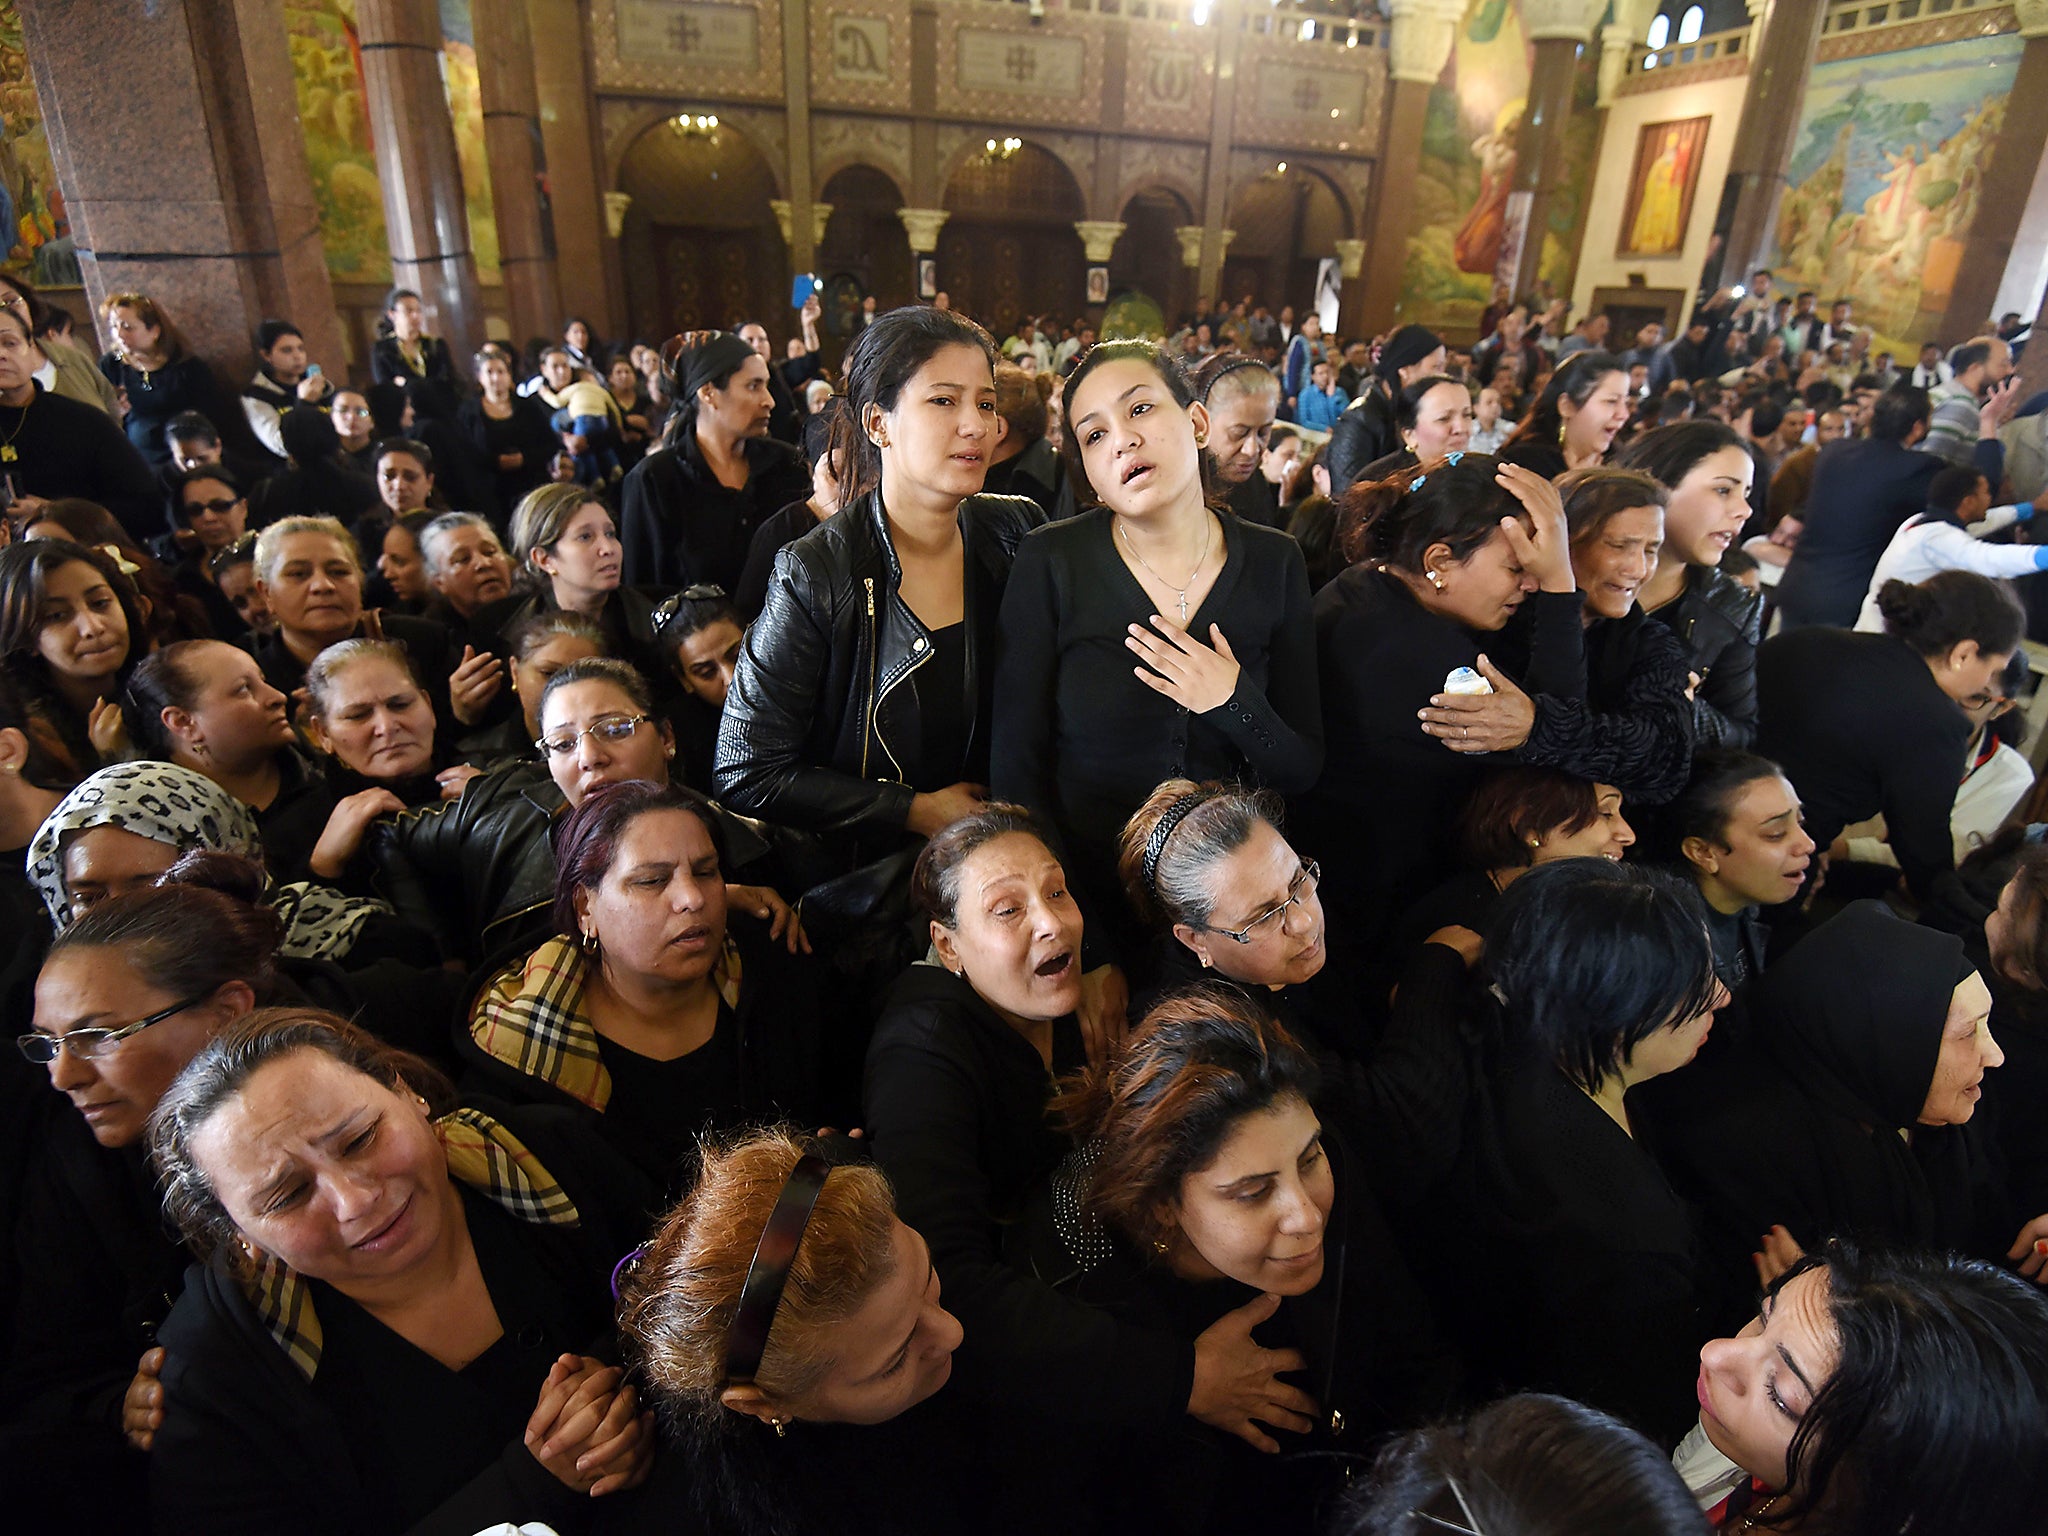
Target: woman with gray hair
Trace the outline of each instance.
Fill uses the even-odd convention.
[[[498,535],[487,519],[474,512],[445,512],[433,518],[419,533],[419,544],[429,585],[438,597],[427,613],[458,630],[470,627],[480,610],[510,595],[512,566]]]

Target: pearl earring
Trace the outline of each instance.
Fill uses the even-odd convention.
[[[1446,585],[1440,573],[1432,569],[1425,573],[1427,579],[1436,592],[1441,593],[1445,590]]]

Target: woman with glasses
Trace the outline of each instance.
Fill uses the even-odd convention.
[[[169,446],[161,446],[155,461],[144,459],[105,412],[78,400],[50,392],[36,373],[40,359],[26,316],[19,307],[0,307],[0,472],[14,492],[8,514],[18,523],[27,519],[41,501],[68,496],[86,497],[109,510],[135,538],[146,540],[162,533],[161,490],[151,464],[169,461]]]
[[[1815,625],[1784,631],[1758,649],[1759,752],[1780,764],[1803,802],[1809,834],[1826,849],[1849,824],[1883,813],[1892,850],[1913,895],[1923,903],[1940,896],[1980,922],[1988,912],[1954,880],[1955,853],[1951,821],[1972,724],[1964,711],[1987,707],[2000,694],[2002,677],[2025,633],[2026,614],[2008,584],[1968,572],[1946,570],[1915,586],[1890,581],[1876,595],[1886,632],[1879,636]]]
[[[219,429],[239,415],[225,399],[206,361],[191,351],[179,331],[151,298],[136,292],[110,294],[100,303],[100,314],[110,345],[99,361],[100,370],[120,393],[127,438],[153,469],[168,465],[172,453],[163,428],[177,415],[190,410],[202,414]]]
[[[176,525],[191,535],[194,544],[171,570],[179,592],[202,603],[217,637],[233,641],[247,632],[248,626],[235,611],[210,574],[211,560],[246,535],[250,507],[238,479],[219,465],[205,465],[180,473],[171,484],[172,513]]]
[[[554,839],[559,873],[552,915],[555,935],[487,976],[470,1003],[461,1049],[475,1079],[511,1102],[556,1104],[596,1114],[606,1137],[660,1189],[674,1189],[704,1131],[767,1121],[851,1124],[857,1104],[851,1071],[825,1081],[825,1041],[837,1032],[818,969],[803,956],[778,951],[771,935],[754,925],[729,925],[721,817],[700,795],[679,786],[637,780],[595,789],[564,817]]]
[[[1208,505],[1201,458],[1215,424],[1170,356],[1141,342],[1109,342],[1091,349],[1065,383],[1068,463],[1077,493],[1092,510],[1037,530],[1022,542],[1004,601],[1004,648],[991,757],[996,795],[1040,811],[1062,835],[1068,865],[1097,924],[1112,934],[1125,930],[1115,875],[1117,833],[1162,778],[1243,778],[1291,795],[1313,788],[1322,767],[1322,733],[1310,593],[1300,548],[1287,536]]]
[[[597,787],[636,780],[666,786],[676,747],[640,671],[614,658],[591,658],[567,663],[547,680],[538,702],[540,763],[529,758],[504,762],[467,782],[460,798],[376,822],[367,841],[378,888],[406,919],[436,936],[446,954],[478,963],[503,951],[527,952],[550,936],[557,877],[553,842],[564,808],[575,808]],[[727,886],[729,905],[769,922],[772,936],[799,950],[806,942],[789,906],[768,886]],[[757,835],[735,821],[726,826],[734,866],[753,867],[768,851]]]
[[[274,997],[281,926],[273,912],[209,888],[175,885],[133,892],[99,904],[58,937],[40,969],[33,1017],[16,1043],[70,1105],[48,1125],[25,1200],[17,1241],[26,1256],[10,1356],[0,1386],[0,1472],[12,1489],[64,1488],[74,1517],[141,1514],[150,1440],[163,1419],[154,1334],[181,1288],[190,1254],[166,1233],[143,1145],[146,1121],[177,1074],[225,1024]]]

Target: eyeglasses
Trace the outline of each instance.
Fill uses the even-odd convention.
[[[204,1001],[204,997],[194,997],[180,1002],[126,1026],[113,1029],[90,1027],[73,1030],[61,1036],[34,1031],[17,1037],[16,1044],[24,1058],[32,1063],[45,1065],[55,1061],[61,1048],[69,1050],[74,1057],[87,1060],[97,1059],[121,1042],[145,1029]]]
[[[584,737],[593,735],[603,742],[616,743],[628,739],[640,725],[653,718],[646,714],[630,716],[614,715],[599,718],[581,730],[559,732],[552,736],[538,739],[535,744],[544,756],[558,756],[573,752]]]
[[[1317,859],[1304,860],[1289,887],[1286,899],[1253,919],[1238,930],[1215,928],[1205,929],[1243,945],[1248,945],[1265,934],[1274,931],[1289,909],[1304,901],[1316,891],[1320,880],[1320,867]]]
[[[202,511],[222,515],[230,512],[242,502],[240,497],[186,502],[181,505],[181,514],[188,518],[195,517]]]

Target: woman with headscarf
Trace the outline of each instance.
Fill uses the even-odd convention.
[[[27,848],[28,874],[59,931],[97,902],[149,886],[191,848],[231,853],[261,864],[263,855],[254,812],[218,785],[188,768],[165,762],[141,761],[112,765],[87,777],[57,805]],[[421,953],[420,937],[393,918],[384,903],[348,897],[325,887],[295,883],[273,887],[268,902],[286,930],[278,952],[286,958],[344,960],[357,965],[396,951],[409,959]]]
[[[1746,1047],[1720,1068],[1719,1092],[1654,1127],[1653,1140],[1669,1175],[1704,1209],[1709,1273],[1732,1288],[1747,1254],[1768,1282],[1798,1254],[1833,1235],[1898,1245],[1946,1248],[2002,1260],[2023,1217],[2012,1211],[1972,1120],[1989,1070],[2005,1059],[1989,1030],[1990,994],[1959,938],[1901,920],[1879,901],[1857,901],[1764,971],[1750,995],[1751,1031]]]
[[[809,493],[809,474],[796,451],[767,435],[775,403],[770,391],[768,365],[749,344],[730,332],[691,332],[669,366],[678,399],[659,451],[647,455],[625,479],[621,493],[621,531],[626,582],[678,588],[706,582],[735,590],[756,527],[765,518]]]
[[[1337,419],[1325,453],[1333,500],[1340,501],[1364,467],[1403,447],[1395,415],[1399,393],[1421,378],[1443,373],[1446,344],[1432,331],[1421,325],[1406,325],[1395,332],[1382,347],[1371,376],[1362,382],[1358,397]]]

